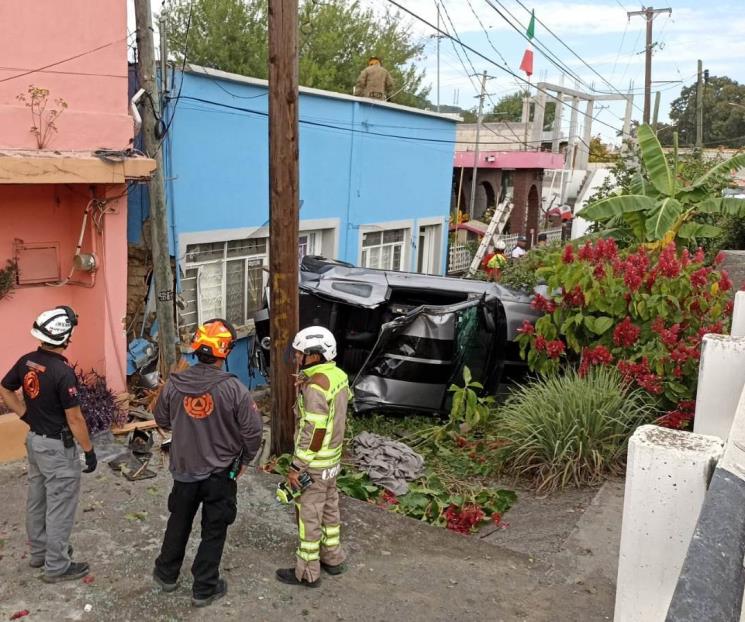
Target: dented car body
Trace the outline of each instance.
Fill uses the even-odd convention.
[[[446,413],[450,405],[449,387],[454,383],[462,384],[463,367],[469,367],[474,381],[482,383],[485,392],[494,391],[507,367],[522,366],[515,338],[524,320],[534,322],[539,315],[530,307],[530,296],[488,282],[363,268],[318,257],[305,257],[301,266],[300,281],[300,328],[316,324],[329,327],[338,341],[337,363],[349,374],[354,394],[352,405],[356,412],[375,410],[397,410],[431,413]],[[269,332],[269,309],[264,309],[256,318],[257,343],[266,343]]]

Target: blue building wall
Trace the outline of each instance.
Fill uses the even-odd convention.
[[[364,100],[300,92],[300,178],[301,220],[339,218],[338,258],[357,264],[359,256],[359,226],[393,221],[413,220],[411,267],[416,263],[419,219],[438,219],[442,224],[441,263],[444,270],[455,133],[454,120]],[[172,92],[181,92],[179,101],[171,100],[163,117],[173,120],[164,147],[166,191],[170,217],[170,244],[172,252],[179,248],[178,237],[185,233],[267,226],[268,218],[268,165],[267,86],[188,72],[176,75]],[[137,244],[141,238],[141,224],[147,215],[147,194],[132,193],[130,200],[129,241]],[[183,75],[183,87],[177,87]]]

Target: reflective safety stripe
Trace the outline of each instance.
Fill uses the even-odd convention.
[[[333,526],[322,526],[322,533],[327,536],[336,536],[340,534],[340,525]]]
[[[299,548],[306,551],[314,551],[319,549],[320,545],[320,541],[300,541]]]
[[[307,552],[297,548],[296,555],[305,561],[310,562],[319,560],[320,556],[319,551]]]
[[[326,548],[332,548],[336,547],[340,545],[340,539],[337,535],[336,537],[323,540],[322,545]]]
[[[303,542],[305,539],[305,526],[301,518],[300,519],[301,513],[301,504],[296,501],[297,515],[298,529],[299,539]]]
[[[305,412],[303,414],[303,418],[305,421],[312,422],[317,427],[325,428],[327,424],[328,415],[324,414]]]

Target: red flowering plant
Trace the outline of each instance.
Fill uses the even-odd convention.
[[[727,330],[732,309],[731,294],[732,282],[717,260],[711,265],[706,265],[703,251],[678,250],[673,242],[653,248],[643,244],[620,250],[613,239],[601,239],[563,248],[547,258],[538,272],[545,280],[548,293],[535,296],[532,305],[544,314],[534,325],[524,324],[518,337],[522,352],[531,369],[546,373],[554,372],[567,360],[578,364],[581,376],[594,366],[615,366],[625,380],[657,397],[662,410],[667,412],[662,423],[679,428],[692,418],[702,337],[707,333],[721,333]]]

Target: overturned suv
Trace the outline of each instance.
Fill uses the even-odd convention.
[[[301,263],[299,300],[301,328],[312,325],[324,325],[334,333],[338,344],[337,362],[350,376],[354,394],[353,407],[356,412],[375,410],[397,410],[444,414],[450,407],[449,386],[454,383],[461,384],[464,367],[468,367],[474,380],[483,384],[485,393],[495,390],[505,371],[512,367],[523,367],[515,337],[524,320],[534,322],[538,316],[530,306],[531,296],[490,282],[363,268],[317,256],[306,256]],[[256,315],[257,346],[268,361],[269,309],[265,308]]]

